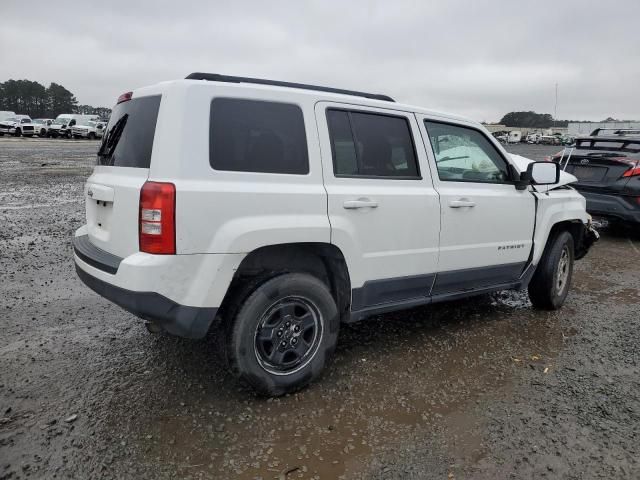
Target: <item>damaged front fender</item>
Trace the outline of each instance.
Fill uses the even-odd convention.
[[[592,223],[591,217],[587,223],[587,224],[582,223],[582,231],[580,237],[577,242],[575,250],[575,259],[577,260],[582,258],[586,255],[593,244],[599,240],[600,236],[595,228]]]

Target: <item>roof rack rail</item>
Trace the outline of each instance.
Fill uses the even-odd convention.
[[[391,102],[395,102],[394,99],[386,95],[378,94],[374,94],[356,91],[328,87],[288,82],[253,78],[232,76],[210,73],[195,72],[188,75],[186,79],[234,83],[246,83],[266,85],[294,88],[355,96]]]

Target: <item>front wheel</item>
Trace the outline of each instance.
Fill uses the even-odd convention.
[[[232,371],[263,395],[278,396],[300,389],[318,377],[331,356],[337,341],[339,326],[338,310],[334,299],[326,285],[315,277],[300,272],[281,275],[266,281],[257,287],[246,299],[236,315],[230,330],[227,354]]]
[[[566,230],[556,235],[547,245],[528,288],[529,297],[534,307],[547,310],[556,310],[562,306],[567,296],[571,282],[575,255],[574,250],[574,241],[572,235]]]

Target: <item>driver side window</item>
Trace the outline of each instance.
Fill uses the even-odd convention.
[[[510,176],[508,166],[500,154],[482,133],[472,128],[436,122],[424,121],[435,156],[438,173],[440,180],[447,181],[486,183],[510,183]]]

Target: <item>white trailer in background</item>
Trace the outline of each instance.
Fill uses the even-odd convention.
[[[507,143],[511,144],[516,143],[520,143],[522,139],[522,132],[517,130],[515,130],[509,132],[507,140]]]
[[[16,116],[15,112],[9,111],[0,111],[0,121],[10,118],[16,117]]]

